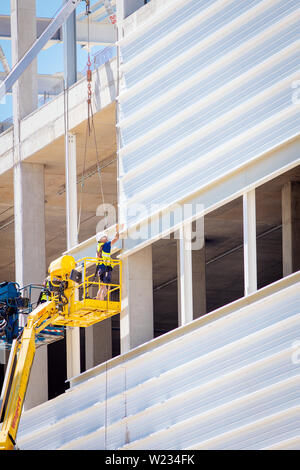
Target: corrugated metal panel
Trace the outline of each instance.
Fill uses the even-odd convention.
[[[281,146],[274,148],[267,146],[263,140],[260,143],[265,152],[257,158],[253,157],[250,162],[245,162],[242,166],[238,166],[233,170],[229,167],[225,174],[220,172],[220,176],[214,180],[214,184],[207,184],[195,193],[189,191],[188,196],[180,204],[173,200],[173,205],[164,211],[164,204],[160,204],[160,212],[148,219],[149,214],[145,214],[145,219],[138,228],[134,227],[129,231],[129,236],[123,240],[123,249],[121,257],[126,257],[131,254],[146,246],[155,240],[159,239],[163,235],[168,237],[170,233],[179,229],[184,218],[188,217],[194,220],[207,214],[225,204],[243,195],[245,191],[249,191],[263,184],[296,167],[300,164],[299,148],[300,138],[298,137],[287,142],[283,141]],[[140,237],[136,237],[137,232],[141,234]],[[141,216],[144,215],[142,211]]]
[[[231,171],[299,134],[300,119],[298,109],[292,101],[291,83],[296,80],[300,64],[299,47],[300,21],[300,9],[298,0],[284,0],[218,1],[185,1],[174,13],[170,7],[168,17],[159,21],[159,9],[153,19],[153,28],[140,29],[139,36],[130,40],[130,35],[120,42],[123,75],[119,103],[120,151],[120,203],[130,214],[123,211],[130,227],[141,221],[141,215],[134,209],[136,203],[143,203],[149,216],[153,211],[150,206],[166,207],[199,190],[227,172]]]
[[[299,431],[299,364],[293,360],[294,343],[300,336],[300,274],[296,274],[262,290],[246,299],[238,301],[152,342],[108,363],[85,373],[74,382],[76,386],[65,394],[26,413],[22,417],[18,444],[21,449],[141,449],[228,448],[259,448],[276,445],[281,441],[294,442]]]
[[[299,437],[295,437],[297,438],[294,438],[283,440],[278,443],[274,444],[276,445],[271,445],[266,447],[265,450],[299,450]]]
[[[169,9],[172,5],[172,14],[168,13],[166,19],[163,19],[153,26],[145,33],[144,31],[137,39],[128,42],[125,38],[125,44],[122,50],[123,57],[126,62],[147,50],[149,46],[149,42],[156,42],[160,39],[165,37],[166,35],[174,30],[174,24],[176,24],[177,28],[194,18],[195,14],[195,8],[198,8],[198,12],[203,12],[211,5],[216,4],[215,0],[208,0],[205,2],[199,2],[199,0],[195,0],[191,1],[187,0],[179,2],[178,0],[169,3]],[[153,25],[153,18],[150,19]],[[174,3],[175,5],[175,13],[174,10]],[[163,8],[165,5],[161,5]]]
[[[238,449],[246,450],[265,449],[273,447],[273,443],[277,442],[276,446],[281,450],[286,449],[291,445],[296,449],[300,447],[300,436],[289,438],[290,435],[295,436],[295,427],[299,429],[300,407],[296,406],[293,408],[274,414],[267,418],[258,420],[248,425],[238,428],[231,432],[225,433],[220,437],[213,439],[207,440],[198,445],[194,445],[193,449],[217,450]]]
[[[161,449],[166,447],[180,450],[202,438],[204,442],[210,437],[215,437],[219,432],[221,426],[223,430],[231,430],[237,427],[241,428],[242,425],[248,425],[252,422],[255,428],[254,422],[265,419],[266,420],[274,414],[285,412],[290,418],[288,422],[290,435],[295,436],[299,422],[300,412],[300,406],[295,405],[299,402],[299,380],[293,379],[269,388],[264,388],[252,394],[247,395],[241,399],[228,403],[224,406],[212,408],[203,414],[191,413],[192,417],[181,422],[173,424],[171,419],[165,429],[155,432],[145,438],[121,447],[125,450],[132,449]],[[244,448],[245,441],[248,441],[248,436],[242,436],[240,432],[240,445],[228,446],[232,449]],[[254,442],[254,448],[261,448],[261,436],[258,432]],[[273,438],[275,442],[278,437],[279,428],[273,427]],[[187,406],[186,400],[182,405],[178,402],[177,407],[182,406],[184,411]],[[285,396],[286,404],[284,404],[283,396]],[[223,449],[223,442],[220,447]],[[226,448],[226,442],[224,448]]]

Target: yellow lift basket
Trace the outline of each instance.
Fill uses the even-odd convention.
[[[65,291],[69,301],[63,313],[55,321],[54,325],[62,325],[74,327],[88,327],[106,319],[121,312],[121,291],[122,279],[121,260],[110,259],[110,264],[113,270],[114,275],[119,278],[117,284],[111,283],[107,284],[100,281],[99,277],[94,273],[88,274],[89,269],[93,269],[98,264],[105,263],[105,260],[97,258],[84,258],[76,262],[76,270],[81,273],[82,281],[77,283],[69,280],[70,288]],[[106,286],[107,290],[107,294],[105,300],[98,300],[94,297],[101,286]],[[55,286],[55,270],[51,264],[49,270],[51,273],[51,283]],[[67,269],[70,273],[75,267],[70,263]],[[52,295],[55,301],[57,294],[54,292]]]
[[[115,276],[118,280],[118,284],[103,284],[96,274],[88,274],[88,271],[99,264],[105,264],[105,260],[97,258],[84,258],[76,263],[72,256],[66,255],[52,262],[49,268],[51,287],[51,293],[48,301],[37,306],[28,316],[26,325],[20,338],[14,341],[12,347],[0,400],[0,422],[3,415],[3,421],[0,433],[0,450],[11,450],[16,448],[16,439],[23,405],[28,384],[29,376],[35,353],[35,338],[47,325],[63,325],[71,327],[88,327],[121,312],[121,291],[122,277],[121,260],[109,260]],[[100,287],[106,285],[107,291],[105,300],[94,299]]]

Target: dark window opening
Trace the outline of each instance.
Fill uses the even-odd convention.
[[[153,292],[154,314],[154,337],[157,337],[178,327],[178,304],[177,281],[177,241],[172,236],[171,239],[163,239],[153,244],[153,249],[152,253],[153,259]]]
[[[58,341],[50,344],[47,346],[48,350],[48,395],[49,399],[55,398],[57,396],[65,392],[69,388],[69,384],[66,383],[67,377],[66,347],[66,338]]]
[[[243,203],[242,198],[238,198],[214,211],[205,216],[204,224],[205,236],[206,272],[206,290],[207,312],[214,310],[236,300],[244,295],[244,273],[243,250]]]
[[[300,269],[300,165],[264,184],[256,189],[256,208],[257,230],[257,256],[258,278],[258,288],[261,288],[282,278]]]

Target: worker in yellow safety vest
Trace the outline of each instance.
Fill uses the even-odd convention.
[[[50,281],[48,277],[47,277],[44,282],[44,289],[42,290],[38,301],[38,305],[41,303],[47,302],[49,299],[51,294],[50,291]]]
[[[105,285],[101,285],[98,291],[96,299],[100,300],[104,300],[107,294],[108,286],[111,282],[112,273],[111,256],[111,246],[116,243],[119,238],[119,230],[117,225],[117,230],[114,240],[109,241],[107,236],[103,233],[97,234],[97,257],[99,260],[97,267],[97,273],[101,282]]]

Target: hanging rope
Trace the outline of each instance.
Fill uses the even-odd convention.
[[[81,219],[83,198],[84,187],[85,181],[85,174],[87,153],[88,137],[90,137],[93,131],[94,137],[94,141],[96,154],[97,166],[97,172],[99,180],[102,202],[103,206],[105,204],[102,177],[101,171],[99,154],[94,121],[94,117],[92,105],[92,72],[91,67],[92,65],[90,57],[90,26],[89,21],[90,7],[90,3],[88,0],[86,3],[86,9],[88,33],[88,49],[87,72],[87,121],[85,143],[84,156],[84,160],[82,173],[81,180],[81,187],[79,208],[78,225],[77,231],[79,237]],[[108,226],[107,213],[105,219],[105,229]]]
[[[85,181],[85,173],[86,165],[87,147],[88,129],[88,127],[86,131],[85,142],[84,159],[82,172],[81,179],[81,187],[80,194],[79,211],[78,220],[77,231],[79,237],[81,219],[83,194]]]
[[[97,168],[97,172],[99,180],[100,187],[101,193],[102,203],[105,204],[104,195],[103,184],[101,171],[99,155],[97,143],[95,126],[94,121],[92,108],[92,104],[91,106],[91,112],[92,126],[94,137],[95,148],[96,152]],[[106,217],[106,227],[107,225],[107,215]]]

